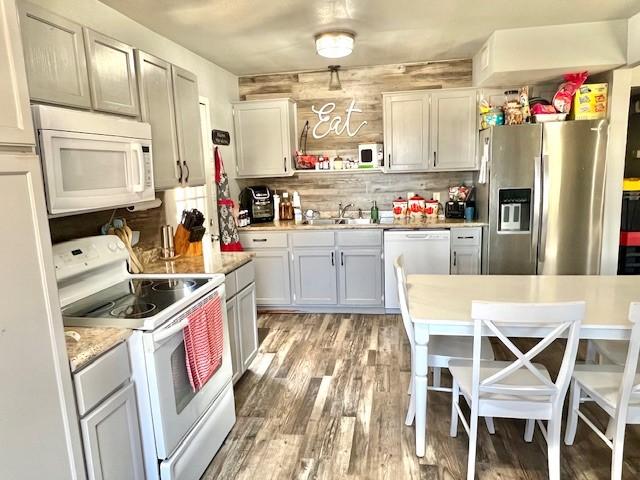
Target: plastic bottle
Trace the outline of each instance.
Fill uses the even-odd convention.
[[[273,212],[274,216],[273,221],[278,221],[280,217],[280,197],[274,190],[273,199]]]
[[[293,199],[292,203],[294,215],[294,220],[297,222],[302,222],[302,216],[301,199],[299,194],[296,190],[293,193]]]
[[[280,220],[293,220],[294,215],[293,208],[292,204],[289,198],[288,192],[284,192],[282,195],[282,199],[280,203]]]
[[[371,222],[374,223],[379,223],[379,210],[377,204],[377,203],[374,199],[371,209],[370,214]]]

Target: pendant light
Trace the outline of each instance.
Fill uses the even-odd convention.
[[[352,53],[354,46],[355,34],[347,31],[332,31],[321,33],[315,36],[316,51],[320,55],[327,58],[339,58],[347,56]]]
[[[328,89],[331,91],[342,90],[342,88],[338,72],[340,68],[340,65],[330,65],[328,68],[330,72],[330,77]]]

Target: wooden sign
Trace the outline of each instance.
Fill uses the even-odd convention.
[[[211,133],[212,137],[212,141],[214,145],[230,145],[230,136],[229,132],[220,130],[217,130],[213,129]]]
[[[346,115],[343,121],[342,116],[333,113],[337,105],[332,102],[327,103],[317,110],[314,104],[311,108],[312,112],[316,114],[319,119],[313,128],[312,134],[315,139],[322,139],[332,133],[339,136],[346,132],[348,137],[353,137],[369,122],[363,121],[354,129],[352,129],[351,122],[351,117],[353,113],[362,113],[361,109],[357,108],[355,99],[352,99],[345,113]]]

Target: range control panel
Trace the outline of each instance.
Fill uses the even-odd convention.
[[[124,268],[129,257],[125,244],[116,236],[110,235],[81,238],[53,245],[53,254],[57,280],[59,281],[79,274],[111,265],[116,266],[121,263]]]

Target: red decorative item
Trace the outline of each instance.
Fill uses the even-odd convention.
[[[235,204],[231,198],[228,178],[224,170],[223,162],[218,147],[216,147],[214,152],[215,164],[215,177],[217,188],[217,194],[218,220],[220,236],[220,248],[222,252],[237,251],[243,251],[239,238],[237,226],[233,213]]]

